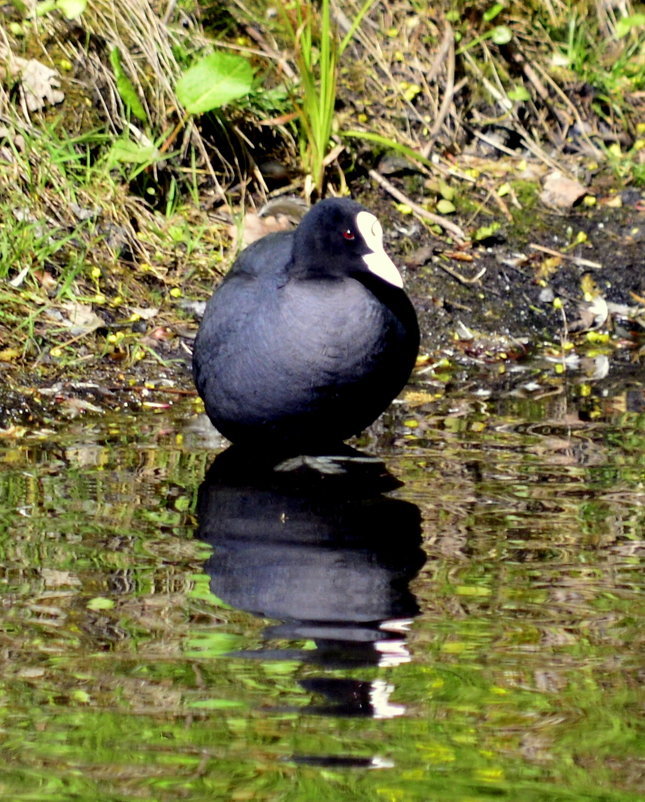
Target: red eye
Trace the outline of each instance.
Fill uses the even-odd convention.
[[[346,229],[348,230],[343,231],[343,236],[346,240],[350,240],[350,241],[355,239],[355,235],[353,231],[350,229]]]

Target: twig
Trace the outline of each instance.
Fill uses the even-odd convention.
[[[447,220],[443,217],[429,212],[419,205],[410,200],[406,195],[399,190],[377,171],[373,169],[369,169],[369,175],[392,196],[400,202],[406,204],[416,215],[437,225],[450,232],[462,242],[466,241],[467,237],[461,228],[457,225]]]
[[[512,157],[517,158],[517,151],[510,148],[497,141],[492,137],[490,137],[474,128],[470,126],[465,126],[470,133],[490,146]]]
[[[441,66],[445,61],[447,74],[444,83],[444,92],[441,105],[431,130],[428,135],[428,141],[423,150],[423,155],[429,156],[434,141],[441,129],[449,112],[456,89],[454,84],[455,70],[454,35],[452,27],[447,22],[444,33],[434,61],[427,76],[422,77],[429,95],[429,84],[435,77]]]
[[[571,255],[543,246],[530,242],[529,247],[534,250],[540,251],[552,256],[560,257],[573,262],[581,266],[599,269],[602,268],[602,264],[600,263]]]
[[[473,284],[479,281],[487,271],[487,267],[483,267],[476,275],[471,278],[467,278],[451,268],[439,262],[438,266],[461,284],[468,285]]]

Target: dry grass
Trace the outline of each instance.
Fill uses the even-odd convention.
[[[475,138],[485,139],[487,127],[506,127],[518,135],[524,148],[553,167],[558,151],[562,151],[574,128],[581,149],[597,158],[602,154],[591,138],[599,135],[600,120],[581,107],[575,91],[581,82],[570,69],[553,70],[553,56],[557,49],[542,26],[538,12],[546,12],[553,26],[565,26],[572,13],[571,3],[553,2],[538,4],[527,14],[527,4],[511,3],[502,21],[514,34],[508,45],[496,46],[488,39],[479,37],[494,25],[485,25],[471,8],[474,20],[462,20],[460,26],[448,22],[435,3],[432,15],[426,7],[414,13],[410,3],[378,4],[360,31],[353,49],[356,61],[370,67],[357,94],[359,110],[364,112],[366,130],[375,130],[426,155],[446,151],[456,154]],[[587,7],[586,16],[597,14],[597,27],[612,41],[615,58],[631,44],[629,38],[617,39],[616,30],[617,18],[635,13],[631,4],[623,1],[612,4],[604,2],[580,4]],[[623,124],[634,136],[637,122],[643,119],[643,94],[635,91],[625,100]],[[508,92],[521,83],[530,95],[523,104],[514,103]],[[357,0],[353,0],[338,13],[341,21],[358,6]],[[471,26],[470,39],[456,40],[457,31]],[[345,97],[354,104],[351,79],[345,86]],[[376,121],[370,106],[377,112],[383,110]]]
[[[280,15],[268,16],[266,3],[235,0],[226,7],[232,21],[227,40],[215,42],[204,33],[199,20],[173,3],[160,5],[144,0],[92,0],[79,21],[68,21],[56,13],[27,22],[15,11],[22,35],[13,35],[9,24],[0,29],[0,209],[12,224],[0,238],[0,272],[9,282],[26,271],[23,282],[2,290],[3,311],[25,303],[25,287],[43,308],[59,303],[61,292],[89,299],[112,320],[147,301],[171,308],[170,291],[207,295],[230,243],[227,233],[235,207],[262,203],[270,193],[258,168],[263,160],[280,162],[292,183],[279,183],[272,194],[304,190],[294,118],[300,89],[296,51],[280,26]],[[483,16],[491,4],[474,2],[458,16],[448,1],[431,5],[415,2],[374,3],[340,59],[335,127],[327,161],[330,192],[359,179],[393,187],[428,222],[435,212],[426,202],[432,182],[453,180],[474,197],[478,209],[493,203],[490,216],[510,215],[485,175],[475,180],[468,173],[469,159],[486,147],[491,155],[521,156],[563,171],[578,169],[574,158],[602,162],[612,140],[626,148],[637,139],[644,115],[644,95],[615,70],[635,45],[637,32],[618,38],[619,19],[634,12],[627,0],[588,2],[509,3],[500,17],[488,22]],[[178,76],[197,56],[217,46],[232,49],[252,59],[260,87],[246,102],[226,108],[223,114],[186,120],[173,91]],[[599,39],[588,43],[616,90],[586,95],[573,63],[555,64],[553,56],[568,46],[573,60],[584,41],[550,41],[549,30],[565,31],[572,21],[581,23],[573,31],[597,31]],[[18,58],[35,60],[56,71],[63,102],[31,111],[10,67]],[[394,178],[388,183],[376,170],[389,142],[417,160],[417,193]],[[105,156],[118,138],[155,148],[165,156],[142,166],[111,163]],[[114,48],[145,113],[145,122],[130,114],[109,59]],[[364,3],[359,0],[331,3],[340,38],[346,35]],[[494,44],[489,33],[499,22],[513,34],[508,44]],[[456,238],[476,219],[474,214],[452,227]],[[0,318],[8,333],[22,311]],[[343,136],[350,129],[364,131],[372,140]],[[101,273],[101,291],[96,289],[96,269]],[[518,86],[526,93],[518,102]]]

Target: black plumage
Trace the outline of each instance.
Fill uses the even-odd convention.
[[[194,380],[214,426],[232,442],[250,445],[270,445],[284,450],[305,451],[343,440],[361,431],[378,417],[405,385],[415,361],[420,340],[415,312],[402,287],[400,275],[382,247],[382,230],[375,216],[351,199],[327,199],[312,207],[295,230],[268,235],[244,250],[209,301],[195,342],[193,358]]]

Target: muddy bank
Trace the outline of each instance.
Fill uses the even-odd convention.
[[[527,378],[503,367],[530,363],[536,372],[550,374],[549,383],[558,380],[558,371],[571,371],[592,382],[639,381],[643,374],[642,364],[645,324],[645,217],[640,193],[624,191],[621,207],[604,205],[563,213],[535,210],[525,226],[502,224],[489,239],[473,246],[453,244],[441,233],[434,234],[412,216],[393,211],[391,198],[365,187],[355,194],[384,220],[386,244],[404,270],[406,283],[419,315],[423,335],[421,353],[427,364],[421,367],[424,384],[436,371],[450,374],[441,378],[443,390],[461,391],[475,377],[496,392],[508,391]],[[139,338],[149,346],[149,355],[131,365],[126,352],[117,348],[101,358],[95,353],[84,365],[67,367],[47,358],[34,368],[22,369],[9,363],[0,363],[0,376],[5,377],[0,392],[0,427],[8,431],[56,426],[57,420],[118,410],[162,409],[193,394],[189,357],[205,289],[200,287],[195,298],[188,283],[182,299],[160,320],[131,324]],[[110,329],[95,331],[96,341],[110,337]]]

